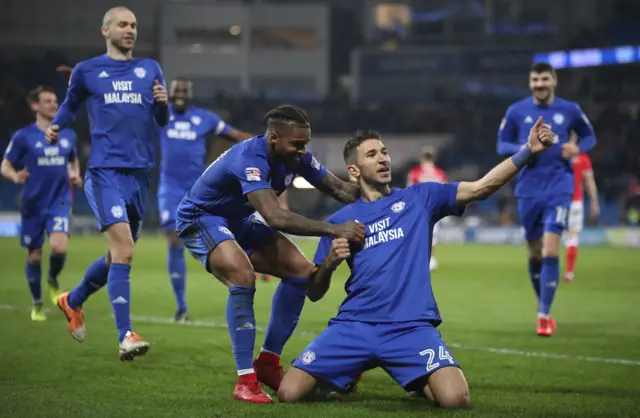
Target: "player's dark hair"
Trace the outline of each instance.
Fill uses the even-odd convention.
[[[268,128],[276,131],[280,128],[282,128],[286,125],[290,126],[309,127],[310,123],[308,115],[304,110],[296,106],[287,104],[279,106],[271,110],[264,115],[264,118],[267,123]]]
[[[31,90],[27,96],[27,101],[29,104],[38,103],[40,98],[41,93],[50,93],[55,94],[55,90],[53,88],[46,86],[39,86],[32,90]]]
[[[343,152],[343,156],[345,163],[350,164],[354,163],[354,158],[356,154],[357,149],[361,144],[367,140],[374,139],[381,139],[380,134],[374,131],[357,131],[353,137],[347,141],[344,147]]]
[[[537,62],[531,66],[530,71],[531,72],[538,74],[545,73],[543,72],[548,72],[555,76],[555,71],[554,67],[550,64],[545,62]]]

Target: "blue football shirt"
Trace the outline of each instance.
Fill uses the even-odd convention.
[[[164,78],[159,65],[155,60],[146,58],[135,58],[127,60],[114,60],[105,54],[77,64],[72,72],[66,96],[52,123],[64,128],[70,124],[82,103],[86,102],[90,124],[92,143],[92,150],[88,163],[88,168],[152,168],[155,164],[155,143],[157,123],[161,113],[167,111],[166,107],[154,102],[152,90],[156,79],[165,86]]]
[[[457,183],[442,184],[433,182],[425,182],[403,189],[394,188],[388,196],[373,202],[358,201],[344,207],[329,218],[328,222],[337,224],[349,221],[358,221],[366,226],[366,238],[361,244],[352,244],[351,257],[346,260],[351,271],[345,286],[347,295],[334,319],[340,321],[357,321],[371,323],[387,323],[421,321],[430,321],[436,326],[443,322],[432,290],[429,265],[433,227],[440,219],[451,215],[460,216],[465,208],[456,204]],[[330,249],[333,237],[321,237],[314,259],[316,265],[322,264]]]
[[[544,119],[544,123],[550,125],[552,130],[556,135],[553,145],[543,153],[533,158],[518,174],[515,192],[516,197],[532,197],[566,195],[572,195],[574,190],[573,170],[572,162],[562,158],[562,144],[569,142],[571,130],[578,135],[581,152],[586,152],[595,145],[595,133],[588,119],[577,103],[557,98],[549,105],[537,105],[531,96],[512,105],[508,108],[499,129],[497,147],[498,153],[503,156],[509,156],[516,153],[523,144],[527,143],[530,129],[541,115]]]
[[[160,184],[159,193],[174,193],[182,195],[189,189],[203,172],[205,168],[206,150],[206,135],[210,133],[217,135],[225,135],[232,128],[227,124],[216,114],[192,105],[182,113],[176,112],[170,104],[170,120],[168,126],[159,129],[161,149]]]
[[[274,162],[268,155],[267,140],[262,134],[248,140],[235,144],[208,166],[182,200],[177,211],[184,215],[206,213],[231,219],[242,219],[252,214],[255,210],[248,201],[247,194],[254,191],[269,188],[274,190],[278,195],[285,191],[296,175],[302,176],[313,185],[321,184],[326,174],[326,169],[314,158],[310,152],[306,153],[294,167],[288,167],[281,163]]]
[[[16,169],[26,168],[30,174],[23,188],[21,204],[21,211],[23,215],[39,215],[59,205],[71,205],[70,196],[70,186],[68,172],[68,162],[76,160],[76,136],[73,130],[67,129],[59,131],[59,142],[55,145],[49,145],[45,139],[44,132],[34,123],[16,132],[13,136],[4,157],[14,165]]]

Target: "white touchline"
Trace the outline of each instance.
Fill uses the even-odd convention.
[[[457,343],[447,343],[448,347],[462,350],[490,352],[495,354],[552,359],[615,364],[634,366],[640,366],[640,360],[616,358],[587,356],[544,352],[531,352],[507,348],[479,346],[475,346]],[[227,328],[226,324],[222,322],[208,321],[191,321],[179,324],[175,324],[172,318],[167,318],[154,316],[138,315],[132,315],[131,319],[135,321],[156,324],[166,324],[180,326],[187,326],[213,328]],[[27,311],[31,309],[30,307],[23,307],[11,305],[0,304],[0,310],[23,311]],[[294,335],[309,336],[315,337],[319,333],[301,330],[297,330]],[[256,331],[265,332],[264,328],[257,326]],[[55,311],[52,309],[44,309],[48,313]]]

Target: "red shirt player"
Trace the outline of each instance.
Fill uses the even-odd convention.
[[[447,183],[446,175],[444,171],[435,165],[435,159],[436,155],[435,150],[431,147],[424,147],[422,153],[420,166],[414,168],[410,171],[408,176],[407,187],[420,183],[427,182]],[[434,253],[437,242],[437,237],[439,230],[439,223],[434,224],[432,239],[432,244],[430,258],[430,270],[433,270],[437,268],[437,262]]]
[[[584,201],[583,184],[584,184],[590,200],[590,218],[595,219],[599,213],[599,206],[596,183],[594,179],[591,161],[587,154],[581,154],[572,160],[574,173],[574,194],[570,208],[567,232],[565,236],[566,256],[566,265],[565,280],[570,283],[574,277],[574,271],[578,253],[578,249],[579,235],[583,228],[584,216]]]

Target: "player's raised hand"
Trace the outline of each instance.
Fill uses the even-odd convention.
[[[345,238],[337,238],[332,241],[331,246],[329,253],[325,259],[325,264],[330,266],[333,268],[337,267],[340,263],[351,255],[349,241]]]
[[[58,140],[59,131],[60,129],[58,125],[51,125],[46,129],[45,134],[45,138],[48,143],[52,144],[56,144]]]
[[[16,173],[16,175],[14,181],[17,184],[25,184],[30,174],[26,168],[24,168]]]
[[[163,85],[156,79],[155,81],[154,79],[153,93],[153,97],[155,101],[161,104],[166,105],[168,101],[168,97],[167,92]]]
[[[363,240],[365,236],[365,228],[363,224],[357,222],[349,221],[342,224],[335,225],[333,233],[334,238],[344,238],[348,240],[348,241],[359,242]]]
[[[528,139],[528,145],[532,152],[535,154],[542,152],[548,148],[553,144],[555,135],[551,130],[549,126],[543,123],[543,118],[540,116],[530,131]]]

